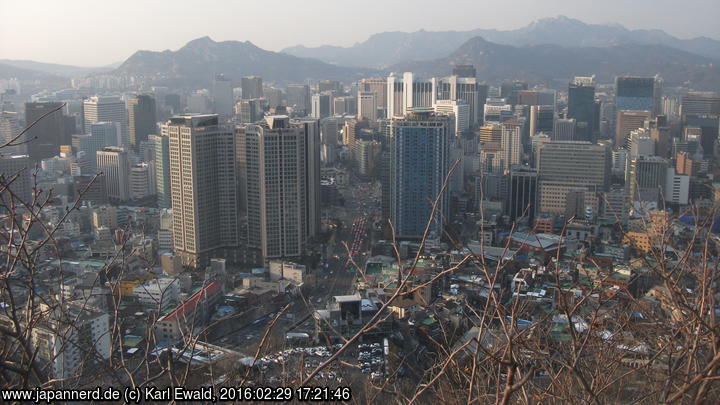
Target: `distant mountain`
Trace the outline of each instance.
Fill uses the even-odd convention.
[[[489,42],[481,37],[475,37],[465,43],[447,57],[429,61],[416,61],[400,63],[389,67],[388,71],[398,72],[411,71],[421,76],[429,77],[449,74],[453,66],[459,64],[473,64],[478,72],[478,77],[489,82],[497,82],[510,79],[526,80],[532,83],[543,83],[551,86],[567,82],[573,76],[595,74],[600,82],[611,82],[616,75],[643,75],[650,76],[660,74],[668,86],[686,85],[696,88],[711,90],[720,90],[720,65],[713,59],[661,45],[626,44],[603,47],[563,47],[555,45],[536,45],[517,47]]]
[[[629,30],[619,25],[607,25],[587,24],[579,20],[561,16],[553,18],[545,18],[532,23],[525,27],[513,30],[478,29],[467,31],[419,31],[411,33],[399,32],[386,32],[373,35],[367,40],[349,47],[325,46],[308,48],[301,45],[287,48],[281,51],[296,56],[317,58],[326,62],[349,66],[362,66],[385,67],[404,61],[413,60],[430,60],[446,56],[470,38],[480,36],[493,43],[517,46],[536,45],[546,44],[573,47],[587,46],[604,47],[631,43],[667,46],[704,56],[720,60],[720,41],[704,37],[689,39],[679,39],[659,30]]]
[[[47,63],[25,60],[18,60],[0,59],[0,63],[24,69],[32,70],[63,77],[75,77],[84,76],[93,73],[102,72],[112,70],[112,67],[82,67],[67,65]]]
[[[162,52],[138,51],[112,72],[113,74],[139,76],[155,84],[174,85],[180,87],[208,86],[214,76],[221,73],[239,82],[240,76],[259,75],[266,81],[285,83],[294,82],[301,83],[316,79],[354,80],[377,72],[371,69],[346,68],[329,64],[316,59],[303,58],[264,50],[248,42],[231,41],[215,42],[207,36],[191,41],[176,51],[167,50]]]
[[[0,63],[0,79],[8,79],[15,78],[24,83],[32,83],[36,85],[45,85],[49,87],[64,86],[69,85],[69,80],[66,78],[39,71],[21,68],[3,63]],[[0,89],[1,92],[4,89]]]

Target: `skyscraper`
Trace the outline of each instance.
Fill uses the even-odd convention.
[[[538,170],[520,166],[513,166],[510,170],[509,193],[507,212],[511,220],[515,220],[522,217],[528,218],[530,224],[532,225],[538,205]]]
[[[307,115],[311,108],[311,102],[309,86],[300,84],[291,84],[287,86],[287,106],[292,108],[295,113],[301,116]]]
[[[417,107],[432,107],[435,103],[437,99],[436,88],[436,81],[434,78],[427,80],[418,79],[412,72],[404,72],[401,83],[399,79],[392,75],[387,78],[387,118],[391,118],[404,115],[409,109]]]
[[[455,65],[453,68],[453,75],[463,78],[475,78],[477,75],[477,71],[473,65]]]
[[[123,142],[118,146],[129,146],[130,142],[128,136],[128,126],[125,103],[119,97],[108,97],[96,96],[85,100],[83,104],[84,112],[84,124],[85,128],[89,128],[91,124],[101,122],[115,122],[120,124],[120,138]]]
[[[616,124],[615,147],[621,147],[625,145],[631,131],[644,127],[645,121],[650,119],[651,113],[648,111],[642,111],[621,110],[617,111]]]
[[[566,199],[569,192],[575,190],[603,191],[608,189],[610,176],[610,151],[608,147],[580,141],[552,141],[543,144],[540,148],[539,155],[540,197],[540,212],[562,215],[566,212]]]
[[[629,191],[629,196],[631,201],[651,201],[658,202],[663,188],[666,186],[666,181],[667,171],[669,164],[667,160],[663,158],[655,156],[635,156],[629,158],[626,170],[626,186]]]
[[[151,136],[154,143],[155,158],[154,156],[155,173],[156,177],[155,182],[158,208],[171,208],[172,204],[171,196],[170,173],[169,139],[167,135]]]
[[[69,144],[70,140],[65,137],[65,132],[64,128],[65,120],[63,116],[62,108],[42,118],[39,122],[27,131],[24,136],[27,142],[27,151],[31,160],[35,162],[58,155],[60,145]],[[42,117],[46,114],[60,107],[63,103],[55,102],[34,102],[25,104],[25,120],[29,125]]]
[[[447,116],[434,114],[417,108],[403,118],[393,119],[390,124],[391,150],[391,218],[397,238],[421,238],[427,223],[430,221],[430,232],[439,237],[447,220],[449,207],[447,190],[442,193],[444,180],[449,170],[449,139],[451,130]],[[438,198],[437,208],[433,215],[432,206]]]
[[[293,122],[286,116],[266,116],[263,122],[237,129],[238,151],[242,186],[247,214],[249,247],[260,250],[264,259],[298,257],[305,253],[308,239],[313,236],[319,225],[319,128],[316,120]]]
[[[0,198],[4,207],[12,207],[10,191],[5,190],[6,186],[13,193],[15,201],[14,205],[19,207],[23,204],[32,204],[32,194],[33,186],[31,178],[32,168],[32,164],[28,155],[4,155],[0,157],[0,186],[4,191],[0,193]]]
[[[575,119],[576,123],[585,123],[585,125],[580,125],[575,130],[578,139],[591,141],[595,138],[593,134],[599,132],[599,118],[596,113],[595,96],[595,88],[593,84],[585,81],[576,79],[569,84],[568,93],[568,111],[567,118]]]
[[[213,111],[223,117],[229,117],[233,114],[234,100],[231,80],[223,75],[216,75],[213,79],[211,97],[212,95]]]
[[[263,82],[261,77],[255,76],[250,76],[246,77],[242,77],[241,81],[242,99],[254,99],[263,97]]]
[[[521,126],[514,122],[507,122],[502,124],[501,125],[501,152],[502,166],[503,170],[509,170],[511,166],[521,164],[523,145],[522,147]]]
[[[18,135],[20,131],[17,112],[13,111],[4,111],[0,111],[0,144],[4,145],[11,141],[14,137]],[[3,155],[23,154],[27,150],[26,145],[22,143],[26,137],[19,137],[23,139],[18,139],[13,142],[14,146],[5,146],[0,152]]]
[[[358,91],[358,119],[361,120],[366,119],[372,123],[374,123],[377,119],[377,96],[375,92]]]
[[[537,134],[542,133],[549,135],[553,135],[555,120],[555,110],[553,105],[535,105],[530,107],[530,124],[529,133],[531,137]]]
[[[659,77],[644,77],[622,76],[616,78],[616,97],[615,101],[616,105],[616,110],[626,110],[649,111],[652,113],[658,113],[659,102],[661,97],[661,81]]]
[[[157,119],[155,99],[149,95],[142,94],[128,99],[128,124],[129,138],[131,146],[136,149],[139,147],[140,143],[147,140],[148,135],[157,133],[157,126],[156,119]]]
[[[479,86],[475,77],[462,77],[455,75],[447,77],[437,80],[437,100],[454,100],[469,105],[469,125],[474,126],[480,119],[479,115],[481,111],[479,107],[481,103],[479,90]]]
[[[376,94],[377,107],[384,110],[387,106],[387,78],[365,78],[360,81],[359,91],[368,92],[372,92]]]
[[[332,96],[329,94],[314,94],[311,99],[312,105],[311,109],[312,117],[316,119],[321,119],[329,116],[331,112],[331,102]]]
[[[210,258],[218,257],[231,258],[237,253],[238,243],[238,209],[235,155],[235,139],[232,129],[219,125],[219,116],[215,114],[187,114],[173,117],[161,127],[163,135],[168,137],[171,194],[173,213],[173,237],[175,253],[181,256],[184,265],[196,268],[204,268],[209,262]]]
[[[108,197],[117,201],[125,201],[130,198],[129,187],[129,178],[130,168],[127,153],[122,147],[107,147],[96,153],[96,162],[97,170],[104,174]]]

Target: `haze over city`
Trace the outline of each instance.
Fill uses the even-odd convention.
[[[248,1],[231,2],[216,0],[197,2],[146,1],[136,0],[113,2],[83,0],[75,1],[27,1],[1,0],[0,12],[5,18],[0,28],[0,58],[33,60],[43,62],[92,67],[99,67],[123,61],[137,50],[175,50],[194,38],[209,36],[218,41],[227,40],[250,41],[262,48],[275,51],[294,45],[316,46],[325,45],[348,46],[364,41],[372,34],[388,31],[447,30],[495,29],[504,30],[520,28],[538,19],[563,15],[594,24],[620,24],[629,29],[660,29],[680,38],[704,36],[720,39],[720,26],[716,23],[720,11],[720,3],[712,0],[694,0],[683,2],[672,0],[547,1],[523,0],[494,1],[484,0],[458,0],[447,6],[430,0],[366,1],[361,4],[346,0],[252,2]]]
[[[310,403],[447,405],[622,404],[716,404],[720,393],[720,30],[718,0],[670,0],[344,1],[20,1],[0,0],[0,401],[11,403]]]

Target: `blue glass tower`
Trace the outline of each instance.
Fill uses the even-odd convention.
[[[449,135],[450,119],[444,115],[437,115],[425,109],[415,109],[402,119],[393,119],[390,124],[391,150],[390,174],[391,192],[391,220],[395,229],[396,237],[404,239],[420,239],[428,222],[431,218],[433,203],[443,189],[443,182],[450,168],[449,155]],[[438,202],[438,206],[432,218],[430,234],[440,237],[448,213],[449,202],[448,197],[449,193],[446,188]]]

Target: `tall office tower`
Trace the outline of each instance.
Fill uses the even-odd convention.
[[[447,219],[449,207],[447,190],[442,193],[444,180],[449,170],[449,141],[450,135],[448,116],[438,116],[428,112],[411,112],[403,118],[393,119],[390,125],[391,149],[391,187],[391,218],[397,238],[421,238],[426,226],[430,220],[430,232],[436,236],[440,237]],[[432,207],[437,198],[438,204],[433,215]]]
[[[460,136],[465,133],[470,129],[470,106],[462,101],[452,100],[437,100],[434,106],[434,110],[436,114],[444,114],[452,117],[452,126],[455,128],[453,132],[455,136]]]
[[[118,146],[129,146],[128,131],[128,127],[125,103],[118,97],[109,97],[95,96],[87,99],[83,102],[84,114],[84,124],[85,128],[89,128],[91,124],[102,122],[115,122],[120,124],[120,138],[122,142]]]
[[[399,78],[391,75],[386,79],[387,87],[387,91],[386,100],[387,104],[386,113],[386,117],[390,119],[396,116],[404,116],[404,82]]]
[[[37,162],[55,156],[59,153],[59,149],[60,145],[68,144],[70,140],[65,137],[65,121],[61,107],[62,103],[56,102],[32,102],[25,104],[25,119],[28,125],[29,125],[41,118],[46,114],[50,113],[39,121],[24,134],[28,155],[32,161]],[[59,109],[51,113],[54,109]]]
[[[551,133],[551,139],[555,141],[569,141],[576,140],[575,137],[576,123],[575,119],[559,119],[555,121],[553,130]]]
[[[493,122],[498,123],[513,119],[513,109],[511,105],[506,103],[504,99],[488,99],[484,106],[483,115],[483,121],[485,124]]]
[[[592,141],[596,138],[595,134],[599,133],[599,116],[597,116],[595,97],[595,87],[592,81],[592,77],[590,82],[577,78],[569,84],[568,93],[568,111],[567,118],[575,119],[578,126],[575,131],[578,139]]]
[[[433,78],[429,80],[424,80],[416,78],[412,72],[406,72],[403,74],[404,90],[404,111],[414,108],[421,107],[426,107],[430,108],[436,103],[436,80]]]
[[[377,97],[375,92],[358,91],[358,120],[367,120],[374,124],[378,117],[377,114],[378,107],[377,106]]]
[[[673,167],[668,167],[666,177],[666,183],[663,187],[662,192],[662,197],[664,201],[683,206],[688,204],[689,200],[690,184],[690,180],[691,176],[681,173],[677,173]]]
[[[502,152],[501,157],[503,170],[508,170],[514,165],[518,165],[522,163],[522,150],[523,152],[521,127],[518,123],[512,122],[507,122],[502,124],[501,125],[501,146]]]
[[[31,176],[33,165],[28,155],[4,155],[0,157],[0,186],[3,190],[0,194],[0,198],[4,207],[11,207],[12,205],[10,192],[7,191],[6,186],[14,195],[15,199],[19,198],[22,202],[15,200],[15,206],[21,207],[23,203],[28,204],[32,204],[32,194],[33,186]]]
[[[341,83],[335,80],[322,80],[318,82],[317,89],[319,93],[328,91],[329,92],[333,92],[336,94],[341,94],[343,89]]]
[[[208,96],[207,91],[203,90],[198,90],[193,93],[187,96],[187,111],[194,113],[203,114],[210,113],[213,109],[213,103]]]
[[[98,171],[103,173],[107,189],[107,194],[109,198],[119,201],[125,201],[129,199],[129,177],[130,168],[127,153],[122,147],[107,147],[96,153],[96,166]]]
[[[235,138],[232,129],[220,125],[218,114],[188,114],[171,117],[161,128],[162,135],[168,137],[171,198],[173,211],[173,236],[175,253],[181,256],[184,265],[200,269],[208,265],[210,258],[223,257],[232,259],[237,250],[239,240],[238,229],[238,203],[235,152]]]
[[[342,134],[342,143],[349,148],[353,150],[355,146],[357,137],[357,131],[358,121],[353,119],[346,121],[343,127]]]
[[[488,143],[490,142],[500,144],[502,137],[502,130],[501,126],[497,123],[489,123],[479,128],[478,133],[480,143]]]
[[[345,97],[337,97],[333,99],[333,107],[332,109],[333,115],[337,115],[341,116],[349,113],[346,108],[346,101]]]
[[[82,135],[73,135],[72,144],[76,151],[82,174],[95,174],[97,171],[97,152],[102,150],[106,147],[111,146],[115,146],[114,143],[109,143],[103,133],[96,133],[98,132]],[[114,131],[115,127],[115,123],[108,123]],[[93,124],[102,127],[102,124]]]
[[[539,212],[563,215],[566,210],[567,195],[570,191],[577,190],[603,191],[609,187],[611,156],[608,146],[579,141],[550,141],[541,146],[539,153],[540,198]]]
[[[531,149],[530,156],[530,166],[537,169],[539,162],[539,152],[542,146],[546,143],[551,141],[550,137],[545,134],[538,134],[530,138],[530,145]]]
[[[459,77],[464,78],[473,78],[477,77],[477,71],[473,65],[454,65],[452,74]]]
[[[319,133],[317,121],[291,122],[287,116],[265,116],[265,122],[250,125],[238,131],[238,159],[241,169],[247,212],[249,246],[260,250],[264,259],[299,257],[305,253],[308,240],[319,225],[319,147]]]
[[[150,164],[146,163],[138,163],[140,164],[134,165],[130,168],[129,183],[130,199],[141,199],[154,194],[155,190],[155,180],[153,171]]]
[[[264,97],[267,101],[269,108],[273,109],[278,107],[282,105],[282,90],[274,88],[265,88],[263,92]]]
[[[473,126],[480,121],[479,115],[481,110],[479,109],[480,101],[480,95],[478,89],[477,79],[473,77],[469,78],[456,76],[454,75],[437,80],[437,85],[436,96],[437,100],[454,100],[460,103],[469,105],[469,125]]]
[[[320,120],[321,138],[321,143],[325,145],[338,145],[339,126],[338,119],[330,117]]]
[[[255,99],[263,97],[263,82],[261,77],[255,76],[250,76],[246,77],[242,77],[241,81],[242,99]]]
[[[381,144],[377,141],[361,140],[357,141],[355,148],[353,152],[355,161],[357,162],[358,172],[361,176],[369,177],[373,173],[381,151]]]
[[[616,91],[615,102],[617,111],[625,110],[648,111],[654,114],[659,113],[660,103],[662,96],[661,80],[658,76],[654,77],[642,77],[622,76],[616,78],[615,91]]]
[[[8,143],[18,135],[20,131],[17,112],[13,111],[0,111],[0,144],[4,145]],[[22,138],[14,141],[12,146],[6,146],[0,150],[0,155],[24,154],[26,151],[26,146],[23,142],[26,137],[19,137]]]
[[[314,94],[312,98],[311,116],[316,119],[321,119],[329,116],[331,111],[331,96],[328,94]]]
[[[155,193],[157,196],[157,203],[159,208],[171,208],[172,204],[171,195],[170,170],[169,139],[167,135],[168,134],[152,136],[154,143],[154,150],[155,154],[154,158],[155,180]]]
[[[652,114],[648,111],[635,111],[623,110],[621,111],[617,111],[616,123],[615,144],[616,147],[620,147],[624,146],[631,131],[641,128],[645,126],[645,121],[650,120]]]
[[[551,105],[534,105],[530,107],[529,132],[529,136],[534,136],[537,134],[542,133],[550,135],[553,134],[555,121],[555,108]]]
[[[505,82],[501,84],[500,97],[506,99],[509,104],[512,105],[516,105],[518,100],[517,95],[518,91],[524,90],[528,90],[528,83],[519,81],[515,81],[513,82]]]
[[[538,205],[538,170],[520,166],[513,166],[510,170],[509,193],[507,212],[512,222],[523,217],[527,218],[529,223],[532,225]]]
[[[107,146],[121,146],[122,139],[121,138],[121,127],[120,123],[114,122],[109,122],[99,122],[91,124],[86,129],[88,133],[100,141],[103,140]]]
[[[310,112],[311,108],[311,99],[309,86],[300,84],[289,84],[286,89],[287,95],[287,106],[293,108],[293,110],[297,115],[304,116]]]
[[[628,160],[625,182],[631,201],[653,201],[658,202],[663,188],[666,184],[666,177],[669,164],[666,159],[655,156],[631,156]]]
[[[680,110],[681,108],[681,115],[684,117],[688,115],[720,115],[720,94],[713,92],[690,92],[687,94],[682,96]]]
[[[139,147],[140,143],[147,140],[148,135],[157,133],[157,119],[155,99],[151,96],[146,94],[142,94],[128,99],[128,124],[129,138],[131,146],[136,149]]]
[[[652,139],[648,130],[643,128],[631,131],[628,141],[627,149],[630,156],[634,157],[639,156],[651,156],[655,155],[656,143],[654,139]]]
[[[683,96],[681,104],[681,111],[682,125],[686,128],[688,127],[699,128],[700,134],[699,138],[701,143],[704,155],[709,158],[713,156],[714,146],[720,131],[720,98],[716,93],[702,92],[694,92]]]
[[[232,116],[233,112],[234,101],[232,81],[221,74],[214,76],[212,84],[212,90],[211,94],[213,106],[213,111],[223,117],[228,117]],[[263,94],[260,91],[260,96]]]
[[[359,91],[368,92],[372,92],[376,94],[377,108],[383,109],[383,110],[387,108],[387,78],[365,78],[360,81]]]
[[[404,72],[401,83],[399,78],[392,75],[387,78],[387,118],[391,118],[404,115],[410,109],[417,107],[426,107],[431,108],[435,103],[437,99],[436,88],[436,82],[434,78],[427,80],[422,80],[415,77],[413,73],[409,72]]]
[[[517,91],[517,105],[534,106],[538,106],[543,105],[555,107],[556,103],[556,92],[553,90],[521,90]]]
[[[262,119],[263,115],[262,106],[262,99],[242,99],[236,103],[235,110],[236,113],[239,117],[240,123],[253,123],[258,121]]]

